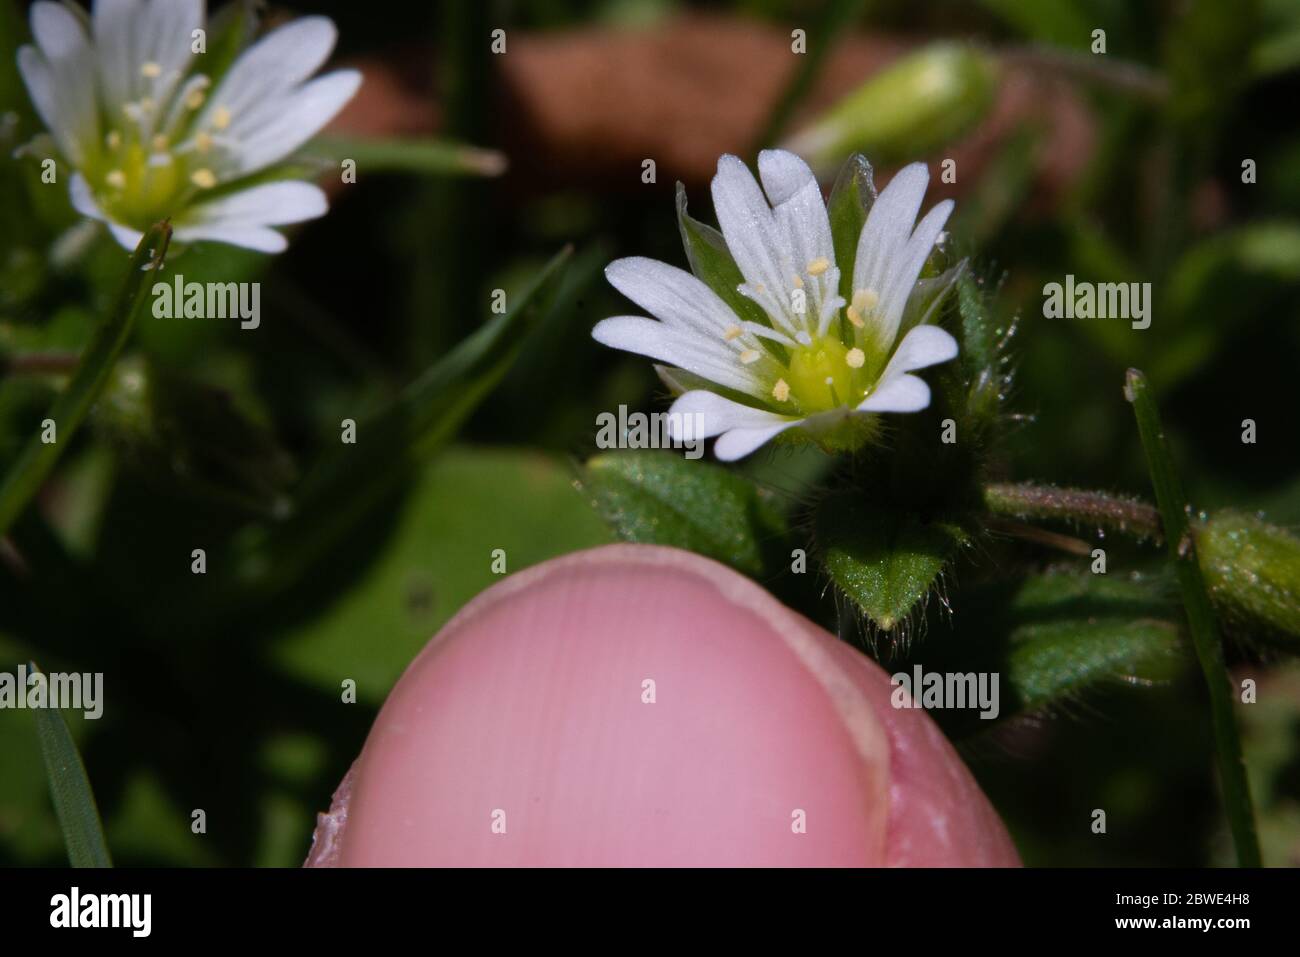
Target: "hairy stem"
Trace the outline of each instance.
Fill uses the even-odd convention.
[[[1023,483],[992,483],[983,488],[983,504],[992,514],[1024,520],[1060,520],[1127,534],[1141,540],[1160,540],[1162,533],[1160,513],[1154,506],[1135,498],[1093,491]]]

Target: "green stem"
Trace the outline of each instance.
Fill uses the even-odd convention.
[[[1126,377],[1125,396],[1133,405],[1164,525],[1169,555],[1177,573],[1195,651],[1207,685],[1223,795],[1240,866],[1259,867],[1261,860],[1246,770],[1233,711],[1231,684],[1224,660],[1216,622],[1196,557],[1188,520],[1187,499],[1166,443],[1158,411],[1142,371],[1129,369]]]
[[[1159,541],[1161,537],[1160,513],[1152,505],[1135,498],[1113,495],[1102,492],[1023,483],[993,483],[982,488],[983,504],[992,514],[1024,520],[1061,520],[1131,535],[1139,540],[1153,539]]]
[[[778,99],[755,142],[755,151],[771,147],[784,130],[794,110],[810,89],[827,56],[845,29],[857,18],[865,4],[865,0],[830,0],[809,42],[807,52],[801,55],[788,83]]]
[[[0,536],[4,535],[42,485],[105,385],[114,364],[132,330],[135,315],[149,285],[143,280],[154,277],[161,265],[171,236],[171,226],[165,222],[155,225],[145,234],[131,257],[127,275],[112,309],[95,333],[66,387],[53,402],[46,416],[55,426],[54,441],[45,442],[44,427],[37,430],[0,483]]]

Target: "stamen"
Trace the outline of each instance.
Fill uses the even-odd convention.
[[[806,270],[810,276],[818,276],[826,272],[830,268],[830,263],[828,259],[824,257],[819,257],[807,263]]]
[[[742,364],[748,365],[758,361],[762,354],[757,350],[753,349],[747,349],[740,353],[739,360]]]
[[[777,401],[784,402],[789,399],[790,392],[790,388],[784,379],[778,379],[772,390],[772,395]]]
[[[105,177],[105,182],[111,187],[118,190],[126,189],[127,179],[125,173],[121,170],[115,169],[108,172]]]
[[[154,61],[149,61],[142,64],[141,69],[141,75],[147,78],[158,78],[162,73],[162,66]]]
[[[793,277],[794,286],[797,288],[803,288],[804,284],[803,280],[801,276],[796,273]]]
[[[797,342],[806,347],[812,345],[812,339],[809,333],[804,330],[800,330],[795,337]]]
[[[210,169],[205,168],[201,168],[193,172],[190,179],[197,186],[203,189],[212,189],[217,183],[217,178]]]
[[[738,325],[733,324],[726,328],[723,335],[726,341],[731,341],[739,337],[742,333],[742,328]]]
[[[214,112],[212,119],[212,124],[215,129],[219,130],[223,130],[228,127],[231,121],[232,117],[230,110],[224,106],[220,106]]]
[[[168,138],[162,134],[157,134],[152,138],[151,145],[152,150],[159,153],[164,152],[168,149],[169,143]]]
[[[859,314],[865,314],[870,312],[879,304],[879,295],[874,289],[868,288],[855,290],[853,295],[852,306],[857,310]]]
[[[194,143],[196,150],[200,153],[207,153],[211,148],[213,144],[212,137],[205,132],[201,131],[194,136]]]
[[[110,130],[105,139],[105,144],[108,150],[115,151],[120,148],[122,141],[122,137],[119,131],[115,130]]]
[[[197,110],[202,106],[206,98],[206,93],[201,89],[194,89],[187,96],[185,102],[186,107],[191,110]]]
[[[854,347],[846,355],[846,362],[849,367],[855,369],[861,368],[865,362],[865,355],[862,349]]]
[[[854,306],[850,305],[846,311],[847,318],[852,325],[857,328],[863,328],[865,323],[859,312]]]

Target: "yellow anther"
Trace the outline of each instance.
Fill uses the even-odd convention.
[[[142,64],[140,72],[145,78],[156,78],[162,75],[162,66],[154,61],[149,61]]]
[[[217,183],[217,178],[210,169],[204,168],[200,168],[192,173],[190,179],[197,186],[203,189],[212,189]]]
[[[106,136],[105,141],[106,147],[111,151],[115,151],[121,147],[122,139],[120,132],[116,130],[111,130]]]
[[[205,92],[201,89],[195,89],[186,95],[185,106],[191,110],[196,110],[202,106],[206,98]]]
[[[757,350],[753,349],[748,349],[740,352],[739,359],[742,364],[748,365],[758,361],[762,354]]]
[[[784,402],[789,399],[790,392],[790,388],[784,379],[778,379],[772,390],[772,395],[777,401]]]
[[[879,295],[875,290],[868,288],[856,290],[853,295],[852,304],[859,314],[863,314],[868,313],[876,307],[879,302]]]
[[[105,177],[105,182],[111,187],[118,190],[126,189],[127,179],[125,173],[121,170],[114,169],[108,172]]]
[[[802,277],[797,274],[793,277],[794,286],[797,288],[803,288],[804,284]]]
[[[857,369],[861,368],[865,362],[865,355],[862,349],[855,347],[848,352],[845,357],[845,361],[850,368]]]
[[[819,257],[807,263],[806,270],[810,276],[818,276],[826,272],[830,267],[830,263],[828,259],[824,257]]]
[[[212,124],[215,129],[219,130],[223,130],[229,126],[232,118],[230,110],[224,106],[220,106],[214,112],[212,119]]]
[[[739,325],[732,324],[725,329],[723,334],[726,341],[731,341],[739,337],[743,331]]]
[[[213,142],[212,137],[205,132],[200,132],[195,135],[194,141],[196,150],[200,153],[206,153],[211,149]]]
[[[846,311],[847,318],[852,325],[857,328],[863,328],[865,323],[859,312],[854,306],[850,305]]]
[[[152,137],[151,144],[152,151],[160,153],[164,152],[168,149],[169,143],[168,138],[162,134],[157,134]]]

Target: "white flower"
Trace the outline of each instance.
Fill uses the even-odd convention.
[[[602,320],[592,331],[597,342],[673,364],[660,375],[679,390],[687,383],[702,386],[685,391],[672,406],[669,422],[703,421],[707,437],[719,436],[714,453],[722,460],[740,459],[784,431],[798,427],[820,438],[850,434],[873,413],[918,411],[930,405],[930,387],[912,371],[955,358],[959,346],[947,331],[925,323],[934,308],[909,308],[909,299],[930,281],[917,281],[954,206],[950,199],[939,203],[916,224],[928,182],[926,165],[917,163],[900,170],[872,206],[857,241],[852,270],[851,303],[843,299],[827,207],[811,170],[799,157],[784,150],[766,150],[758,156],[762,190],[740,158],[724,155],[711,189],[723,239],[744,280],[738,291],[761,307],[768,323],[742,320],[705,282],[676,267],[641,257],[616,260],[605,271],[611,284],[654,317],[622,316]]]
[[[320,217],[328,209],[324,193],[313,184],[291,181],[253,182],[249,178],[287,157],[328,123],[357,90],[362,77],[354,70],[341,70],[309,80],[335,47],[336,29],[327,17],[300,18],[273,31],[244,51],[220,78],[204,74],[205,52],[195,53],[197,31],[205,27],[204,0],[97,0],[91,18],[64,4],[42,0],[31,7],[30,22],[36,44],[18,50],[18,65],[33,102],[64,159],[76,170],[70,178],[71,203],[82,215],[104,221],[121,244],[133,249],[151,223],[170,216],[177,241],[211,240],[277,253],[287,246],[284,236],[269,227]]]

